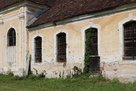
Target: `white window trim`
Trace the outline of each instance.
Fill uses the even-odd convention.
[[[66,35],[66,63],[69,63],[68,58],[69,60],[68,56],[69,58],[68,49],[68,44],[69,46],[68,41],[68,32],[65,30],[61,30],[57,32],[56,32],[54,36],[54,41],[55,39],[54,46],[55,44],[54,49],[55,49],[54,52],[55,57],[54,58],[56,59],[54,59],[56,63],[60,63],[62,62],[58,62],[57,59],[57,35],[60,33],[65,33]],[[63,62],[62,63],[63,65]]]
[[[7,31],[6,31],[6,40],[8,38],[7,35],[10,29],[13,28],[15,31],[16,32],[16,38],[18,34],[17,33],[19,32],[17,31],[16,27],[13,26],[11,24],[10,27],[8,27]],[[16,39],[17,40],[17,39]],[[17,42],[17,41],[16,42]]]
[[[119,49],[120,51],[119,50],[120,55],[119,53],[120,57],[121,62],[122,60],[121,65],[122,63],[123,61],[123,64],[126,63],[131,63],[129,64],[134,63],[136,63],[136,60],[123,60],[124,52],[124,26],[123,25],[128,22],[132,20],[136,21],[136,16],[133,16],[133,14],[131,12],[128,17],[119,22],[118,26],[119,28],[119,35],[120,39],[119,40],[121,45]]]
[[[7,35],[7,47],[16,47],[17,45],[16,46],[17,43],[14,44],[16,45],[11,45],[13,46],[9,45],[9,34],[8,36],[10,29],[14,29],[15,33],[15,37],[16,35],[15,40],[17,42],[17,34],[15,28],[12,27],[8,30]]]
[[[86,37],[85,33],[87,29],[92,28],[96,28],[98,32],[97,31],[98,35],[98,56],[101,56],[100,47],[101,46],[100,43],[100,36],[101,26],[97,24],[95,24],[91,22],[91,23],[88,24],[88,26],[82,29],[82,34],[83,38],[82,36],[83,40],[83,48],[84,46],[83,50],[82,54],[83,52],[82,56],[83,55],[82,59],[83,57],[83,61],[84,63],[85,55],[84,57],[85,53],[85,43]]]
[[[36,65],[40,65],[44,63],[43,60],[44,60],[43,57],[43,47],[44,49],[43,45],[44,47],[43,39],[44,37],[43,36],[38,34],[39,35],[35,35],[32,39],[32,64]],[[39,63],[35,62],[35,38],[37,37],[41,37],[42,39],[42,62]]]
[[[12,25],[10,25],[6,31],[6,36],[5,34],[6,38],[5,42],[6,40],[5,45],[6,48],[10,48],[8,45],[7,47],[8,43],[8,33],[11,28],[13,28],[15,30],[16,36],[16,46],[12,46],[10,47],[15,47],[15,53],[16,51],[15,58],[16,56],[14,63],[13,61],[13,65],[16,65],[18,59],[17,58],[17,50],[16,52],[18,44],[17,41],[18,34],[17,36],[17,31],[16,27],[15,27]],[[8,63],[8,61],[7,54],[8,50],[5,55],[6,55],[6,59]]]

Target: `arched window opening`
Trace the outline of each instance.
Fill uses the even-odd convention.
[[[64,33],[60,33],[58,34],[57,35],[57,61],[60,62],[66,62],[66,34]]]
[[[98,32],[96,28],[90,28],[85,31],[86,37],[86,47],[87,47],[89,48],[85,51],[88,51],[89,55],[99,56],[98,55]]]
[[[38,36],[38,37],[35,38],[35,62],[38,63],[42,62],[42,38]]]
[[[7,41],[7,45],[10,46],[16,46],[16,33],[14,28],[10,28],[7,35],[8,40]]]
[[[136,58],[136,21],[131,21],[124,24],[124,55],[123,59],[128,60],[135,60]]]
[[[90,28],[86,30],[85,33],[85,58],[84,62],[85,60],[85,65],[84,72],[89,73],[95,73],[93,74],[101,72],[100,71],[100,57],[98,55],[98,30],[95,28]]]

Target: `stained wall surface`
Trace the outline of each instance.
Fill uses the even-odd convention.
[[[136,61],[128,60],[123,60],[123,32],[123,24],[131,20],[136,20],[136,10],[135,9],[131,10],[115,13],[108,15],[93,18],[82,20],[60,25],[44,28],[36,28],[32,31],[29,32],[29,46],[30,54],[32,54],[32,70],[37,68],[39,72],[46,71],[48,77],[58,77],[59,74],[63,72],[67,74],[73,72],[71,72],[73,67],[76,66],[82,69],[83,69],[84,65],[85,41],[85,30],[89,28],[93,27],[98,29],[98,47],[101,65],[101,69],[103,74],[106,78],[108,78],[112,79],[116,77],[121,79],[123,81],[124,79],[129,80],[135,79],[136,81],[136,70]],[[62,32],[66,33],[67,37],[67,60],[66,64],[57,62],[56,57],[57,52],[56,51],[56,35],[61,32]],[[34,38],[37,36],[41,36],[43,39],[43,48],[43,58],[42,63],[35,63],[34,60]],[[44,26],[45,25],[41,26],[44,27]]]

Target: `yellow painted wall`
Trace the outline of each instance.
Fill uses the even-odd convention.
[[[120,66],[121,67],[117,69],[120,69],[124,63],[125,65],[129,64],[128,69],[126,68],[126,75],[128,71],[127,70],[131,70],[130,64],[135,64],[135,66],[132,66],[136,68],[136,62],[125,61],[125,63],[122,59],[122,53],[121,48],[123,48],[121,44],[121,33],[120,26],[121,28],[120,22],[127,20],[136,19],[136,10],[128,10],[130,11],[126,11],[103,16],[95,18],[92,18],[84,20],[73,22],[62,25],[61,25],[38,29],[29,32],[29,49],[30,53],[32,56],[32,70],[36,68],[40,72],[44,70],[45,70],[50,74],[49,77],[56,75],[52,72],[57,71],[58,73],[63,70],[66,73],[70,70],[75,66],[79,66],[77,67],[82,68],[84,67],[84,36],[85,38],[84,34],[85,30],[89,28],[90,27],[94,27],[98,28],[99,34],[99,55],[101,58],[101,68],[105,70],[107,70],[111,67],[107,68],[102,68],[104,63],[108,64],[112,64],[116,66]],[[67,36],[67,63],[66,67],[63,67],[63,65],[59,63],[57,63],[56,56],[56,51],[55,53],[56,48],[56,44],[55,37],[58,32],[66,32]],[[35,36],[42,36],[43,38],[43,62],[38,64],[36,63],[34,63],[34,45],[33,41]],[[112,75],[113,75],[117,72],[115,70],[115,73],[113,68],[111,71],[110,69],[111,74],[107,71],[103,71],[103,75],[108,78],[112,78]],[[114,76],[119,78],[121,75],[122,74],[117,74],[119,75]],[[136,76],[136,71],[132,71],[131,73],[135,73],[135,78]],[[56,77],[58,75],[57,73]]]
[[[34,17],[26,13],[30,10],[25,7],[21,7],[15,9],[11,11],[6,12],[0,15],[0,32],[1,36],[0,37],[1,41],[0,48],[1,52],[0,53],[0,72],[3,73],[10,71],[11,71],[18,75],[22,75],[24,71],[28,70],[28,59],[30,54],[31,56],[32,61],[31,66],[33,71],[35,74],[35,69],[40,73],[46,71],[47,75],[47,77],[59,77],[60,73],[62,76],[64,72],[65,75],[73,74],[73,67],[76,66],[82,69],[83,69],[84,65],[85,41],[85,32],[88,28],[93,27],[98,29],[98,43],[99,55],[101,59],[101,67],[103,76],[104,76],[111,79],[116,77],[121,79],[123,81],[129,78],[130,81],[135,80],[136,80],[136,70],[132,70],[132,69],[136,69],[136,61],[127,60],[127,61],[122,60],[123,55],[122,34],[123,30],[122,28],[122,24],[133,19],[134,20],[136,20],[136,9],[132,10],[120,12],[108,15],[77,21],[65,24],[54,26],[43,28],[33,28],[28,32],[26,28],[27,24],[29,24],[28,20],[29,16]],[[67,37],[67,61],[65,66],[65,63],[58,63],[56,59],[57,52],[56,51],[56,35],[61,32],[65,32]],[[15,46],[16,52],[15,61],[12,65],[8,63],[7,48],[8,50],[7,43],[7,34],[8,30],[12,27],[15,28],[16,32],[16,48]],[[34,39],[37,35],[42,37],[42,53],[43,57],[42,59],[42,63],[35,63],[34,60]]]
[[[13,9],[15,10],[8,11],[8,10],[2,13],[0,17],[0,19],[3,23],[0,24],[0,31],[1,29],[0,33],[1,37],[0,35],[1,40],[0,49],[1,50],[0,55],[0,64],[1,72],[4,73],[8,73],[6,72],[11,71],[16,74],[20,75],[22,74],[24,69],[25,69],[26,53],[27,49],[26,48],[27,44],[26,43],[27,40],[26,39],[27,36],[25,15],[24,11],[27,9],[25,7],[22,7],[18,8]],[[15,50],[13,53],[13,51],[9,51],[7,50],[11,48],[12,47],[8,47],[7,44],[7,35],[8,31],[10,28],[14,28],[16,32],[16,46],[14,46]],[[15,55],[16,56],[12,57],[13,55],[11,54],[15,53]],[[14,60],[16,62],[11,62]],[[11,55],[8,54],[10,53]]]

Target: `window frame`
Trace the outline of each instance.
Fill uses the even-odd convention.
[[[91,27],[85,30],[85,43],[86,41],[87,32],[90,32],[97,35],[93,35],[92,39],[93,38],[96,38],[97,43],[96,41],[96,47],[95,47],[97,52],[93,53],[95,54],[91,54],[89,55],[95,56],[99,56],[99,46],[98,48],[99,44],[98,46],[99,43],[98,41],[99,39],[98,35],[99,37],[98,33],[98,29],[93,27]],[[92,32],[92,30],[93,30],[93,31]],[[94,41],[93,40],[93,42],[94,42]],[[94,45],[93,44],[93,46],[94,46]]]
[[[37,36],[35,37],[34,38],[34,43],[33,41],[34,45],[34,53],[33,57],[34,59],[34,63],[42,63],[43,61],[43,38],[41,36]],[[36,38],[41,38],[41,42],[40,47],[41,45],[40,49],[41,55],[40,54],[41,59],[40,57],[41,60],[40,61],[36,61],[36,50],[37,52],[36,47]]]
[[[56,39],[56,61],[59,63],[66,63],[67,61],[67,53],[68,55],[67,50],[67,33],[65,32],[60,32],[58,33],[57,33],[55,37]],[[65,61],[59,61],[58,58],[58,35],[60,34],[65,34]]]
[[[16,46],[16,30],[14,28],[10,28],[8,31],[7,36],[7,45],[8,47],[12,47]]]
[[[136,39],[134,38],[134,31],[136,31],[136,29],[133,29],[133,24],[136,25],[136,21],[133,21],[133,20],[129,21],[123,24],[123,43],[124,45],[123,45],[123,60],[133,60],[133,61],[136,60],[136,54],[135,55],[131,55],[129,54],[130,49],[134,49],[135,47],[134,47],[135,42],[134,41],[136,41]],[[128,42],[128,40],[127,40],[128,38],[125,38],[125,36],[128,36],[128,34],[126,32],[132,32],[132,33],[129,33],[129,34],[133,34],[132,37],[129,39],[129,45],[128,45],[128,43],[125,42]],[[132,28],[132,30],[131,29],[129,31],[128,28]],[[130,44],[131,43],[133,46],[129,46]],[[134,50],[132,50],[133,52],[132,53],[134,53]],[[135,26],[134,28],[136,28]],[[130,47],[128,48],[128,46]],[[126,50],[128,50],[127,52]],[[130,42],[130,41],[132,41]],[[129,48],[131,48],[129,49]],[[130,25],[129,24],[130,24]],[[127,48],[127,49],[126,49]],[[129,55],[128,54],[129,54]]]

